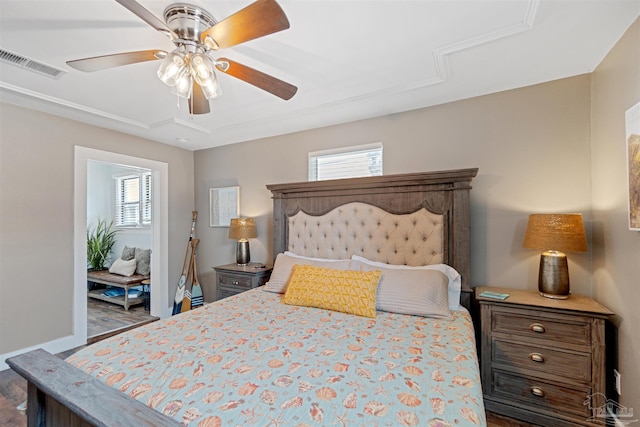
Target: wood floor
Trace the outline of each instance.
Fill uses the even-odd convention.
[[[128,312],[120,306],[96,300],[88,299],[88,344],[110,336],[155,320],[142,306],[130,307]],[[0,427],[26,427],[26,416],[16,408],[27,399],[27,385],[25,380],[10,369],[0,371]],[[487,413],[487,427],[537,427],[535,425],[490,413]],[[57,355],[64,359],[82,347],[59,354]]]
[[[157,320],[157,318],[152,316],[144,309],[143,305],[139,305],[131,307],[126,312],[122,306],[105,302],[88,297],[88,306],[87,323],[88,327],[87,334],[89,344],[140,325]]]

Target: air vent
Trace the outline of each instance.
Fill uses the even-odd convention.
[[[56,79],[60,78],[63,74],[67,73],[65,71],[43,63],[0,48],[0,61],[20,67],[34,72],[43,75]]]

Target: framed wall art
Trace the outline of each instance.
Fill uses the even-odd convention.
[[[229,227],[231,219],[239,217],[240,208],[239,201],[239,186],[233,186],[229,187],[210,188],[210,227]]]
[[[629,226],[630,230],[640,231],[640,102],[626,111],[625,119],[626,123],[626,138],[627,152],[629,203]]]

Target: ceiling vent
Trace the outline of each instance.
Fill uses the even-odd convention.
[[[6,63],[14,65],[34,72],[43,75],[56,79],[60,78],[66,71],[54,67],[43,63],[0,48],[0,61]]]

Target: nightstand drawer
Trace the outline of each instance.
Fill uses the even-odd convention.
[[[252,288],[253,282],[253,277],[245,277],[235,274],[227,274],[222,272],[218,272],[218,276],[219,284],[223,286],[231,286],[237,289],[242,290],[247,290]]]
[[[516,375],[497,370],[492,370],[492,396],[496,398],[502,397],[513,401],[517,401],[529,406],[534,410],[550,410],[563,415],[575,415],[585,420],[591,416],[589,406],[583,404],[591,393],[591,389],[587,388],[583,389],[560,386],[534,378],[529,378]]]
[[[218,290],[218,299],[223,299],[240,293],[242,292],[235,288],[230,288],[220,287]]]
[[[271,274],[272,268],[261,264],[253,263],[255,264],[243,265],[231,264],[214,267],[216,274],[217,299],[221,299],[256,288],[265,284],[269,279]]]
[[[491,325],[492,333],[514,334],[522,337],[555,342],[562,346],[569,344],[576,344],[591,345],[591,323],[587,320],[581,322],[578,316],[555,314],[548,316],[544,312],[534,313],[530,310],[504,307],[493,307]]]
[[[537,372],[542,376],[551,378],[558,376],[587,383],[591,381],[591,353],[568,352],[532,345],[500,340],[494,340],[492,346],[492,362],[516,368],[526,368]]]

